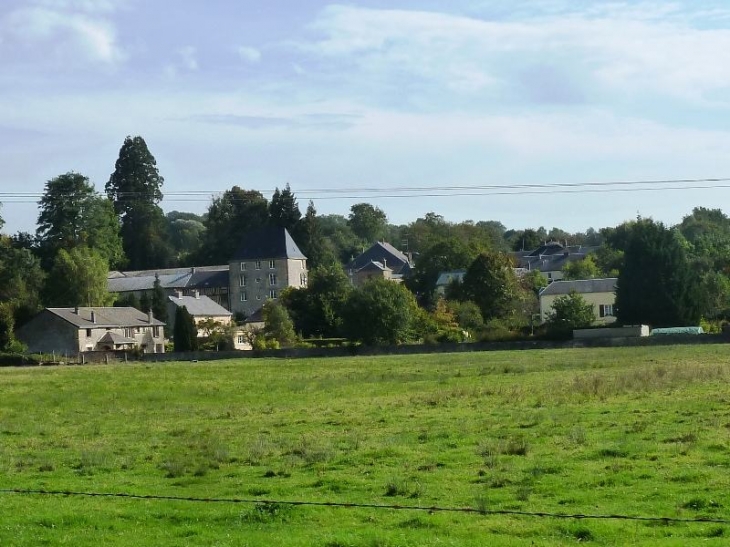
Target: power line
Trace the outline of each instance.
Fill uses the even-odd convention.
[[[179,501],[201,503],[219,503],[263,505],[261,504],[337,508],[356,508],[397,511],[402,510],[412,511],[466,513],[486,515],[531,517],[582,520],[620,520],[669,523],[705,523],[730,524],[730,519],[703,517],[685,518],[625,515],[621,514],[601,514],[561,513],[463,507],[424,506],[389,504],[305,501],[299,500],[281,500],[238,498],[194,497],[161,495],[151,495],[124,493],[94,492],[84,492],[64,490],[24,489],[0,489],[0,493],[7,494],[121,498],[139,500]]]
[[[671,191],[730,188],[730,178],[726,177],[711,178],[673,179],[566,183],[536,184],[449,185],[437,186],[368,187],[326,188],[307,189],[294,193],[297,197],[322,200],[341,199],[384,199],[438,197],[456,197],[514,195],[539,195],[628,192]],[[196,202],[203,198],[214,198],[222,196],[229,191],[211,190],[165,191],[165,202]],[[34,203],[44,195],[38,192],[0,192],[0,200],[9,203]],[[144,192],[126,192],[119,196],[125,198],[132,198],[139,195],[148,195]],[[249,201],[250,198],[238,198],[230,196],[231,201]],[[686,186],[666,186],[681,184]]]

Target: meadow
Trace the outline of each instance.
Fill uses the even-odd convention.
[[[36,489],[190,497],[269,500],[261,503],[221,503],[0,493],[0,545],[155,545],[420,546],[545,545],[727,545],[730,529],[725,523],[580,519],[490,514],[499,510],[601,515],[613,514],[684,519],[730,519],[730,351],[723,345],[556,350],[290,360],[265,359],[191,363],[97,365],[0,369],[0,489]],[[477,513],[359,508],[289,506],[275,500],[474,508]]]

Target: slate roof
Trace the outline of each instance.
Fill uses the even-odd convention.
[[[121,272],[117,271],[111,272],[107,279],[107,287],[109,292],[126,292],[148,290],[152,290],[157,276],[163,289],[183,289],[217,287],[228,287],[228,265],[217,266],[155,270]]]
[[[462,281],[466,271],[465,269],[461,269],[457,270],[441,272],[440,273],[436,283],[436,286],[447,286],[452,282],[457,280],[460,282]]]
[[[245,234],[237,250],[231,259],[231,261],[286,258],[295,259],[306,259],[306,256],[300,250],[287,230],[282,227],[266,227]]]
[[[232,316],[232,313],[221,306],[205,295],[199,295],[198,297],[192,296],[170,296],[169,301],[179,307],[186,307],[188,312],[193,316]]]
[[[569,246],[565,247],[558,243],[554,242],[549,242],[532,251],[520,251],[511,253],[516,268],[523,268],[529,270],[538,270],[542,272],[549,272],[560,271],[567,263],[583,259],[589,254],[594,252],[599,248],[596,246]]]
[[[358,272],[369,271],[385,271],[387,270],[392,271],[391,269],[380,262],[376,261],[370,261],[359,269],[357,270]]]
[[[132,307],[79,307],[76,314],[76,308],[46,308],[46,311],[55,315],[80,328],[107,328],[153,326],[164,326],[165,323],[154,318],[151,323],[147,314]],[[93,310],[95,317],[95,322],[92,321],[91,313]]]
[[[616,289],[617,278],[603,278],[599,279],[577,280],[566,281],[562,280],[555,281],[541,291],[540,296],[547,295],[565,295],[569,294],[573,291],[580,294],[595,293],[613,293]]]
[[[405,275],[411,271],[411,265],[407,256],[387,242],[377,242],[372,246],[350,262],[345,269],[357,271],[361,269],[372,262],[378,262],[391,269],[394,274]]]

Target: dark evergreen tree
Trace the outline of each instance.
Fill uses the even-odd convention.
[[[650,219],[640,219],[630,225],[627,230],[623,264],[618,277],[616,296],[617,319],[624,324],[648,324],[654,327],[695,325],[699,323],[701,312],[697,277],[693,272],[685,249],[676,232]]]
[[[295,197],[288,183],[282,192],[276,188],[269,206],[269,214],[272,225],[286,228],[292,235],[297,235],[296,232],[297,225],[302,216]]]
[[[173,337],[174,350],[178,352],[193,351],[197,350],[197,331],[194,320],[184,305],[176,309]]]
[[[205,222],[205,235],[197,261],[202,264],[226,264],[234,253],[244,234],[268,225],[269,219],[268,202],[260,192],[251,190],[246,190],[235,185],[231,190],[227,190],[223,195],[213,200],[208,210]]]
[[[143,291],[141,295],[139,301],[139,310],[148,313],[151,309],[151,300],[149,295],[147,291]]]
[[[166,293],[162,286],[158,276],[156,276],[153,286],[151,305],[151,309],[155,318],[163,322],[167,322],[168,318],[167,306],[168,298]]]
[[[125,254],[129,260],[128,268],[135,270],[169,266],[172,256],[165,218],[159,204],[163,196],[161,188],[164,180],[159,174],[155,160],[142,137],[126,137],[115,165],[115,169],[105,187],[108,196],[113,202],[116,213],[121,217],[122,227],[121,232]]]
[[[308,260],[307,265],[309,270],[313,270],[319,267],[326,266],[337,262],[337,258],[330,242],[324,235],[322,228],[314,203],[310,201],[304,216],[299,222],[294,233],[292,234]]]

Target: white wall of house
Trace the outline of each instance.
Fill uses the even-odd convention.
[[[588,304],[593,304],[595,319],[594,324],[599,325],[606,324],[611,324],[617,320],[614,314],[615,298],[615,293],[611,292],[600,292],[596,293],[579,293]],[[552,312],[552,307],[556,299],[567,295],[564,294],[540,295],[540,310],[541,322],[546,322],[548,314]]]

